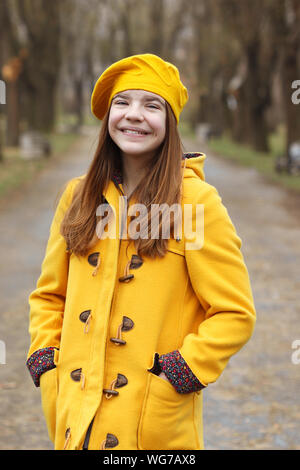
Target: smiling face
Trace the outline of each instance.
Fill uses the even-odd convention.
[[[112,139],[120,149],[122,155],[134,157],[143,156],[147,158],[151,158],[162,143],[165,137],[166,131],[166,104],[164,99],[156,94],[142,90],[126,90],[115,95],[112,100],[109,117],[108,126],[109,133]]]

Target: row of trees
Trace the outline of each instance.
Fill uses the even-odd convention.
[[[7,88],[6,120],[7,124],[6,142],[10,145],[17,145],[20,127],[50,131],[55,127],[57,109],[74,113],[80,125],[86,110],[89,106],[90,93],[98,76],[109,64],[123,57],[138,53],[151,52],[177,64],[191,97],[183,116],[194,125],[206,121],[222,130],[229,130],[235,140],[246,143],[259,150],[268,150],[268,134],[279,124],[284,124],[287,132],[287,146],[300,137],[300,107],[292,103],[292,83],[300,77],[300,0],[186,0],[51,0],[0,0],[0,69]]]

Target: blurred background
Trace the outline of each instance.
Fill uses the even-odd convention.
[[[100,124],[90,113],[90,97],[97,78],[112,63],[124,57],[140,53],[154,53],[173,63],[179,68],[182,81],[188,89],[190,98],[181,116],[180,131],[187,151],[205,151],[208,156],[205,169],[207,181],[217,187],[244,243],[243,248],[252,283],[258,319],[254,336],[242,352],[232,359],[222,377],[205,392],[205,444],[208,449],[299,449],[300,406],[299,402],[300,340],[299,322],[300,306],[300,36],[300,0],[0,0],[0,283],[1,310],[0,339],[6,348],[6,359],[0,360],[0,449],[50,448],[40,405],[39,390],[34,388],[24,364],[29,344],[27,298],[38,277],[51,221],[54,196],[67,179],[84,173],[93,154]]]
[[[300,99],[300,31],[300,6],[298,0],[190,0],[101,0],[2,0],[0,7],[0,73],[6,88],[6,105],[1,105],[0,162],[3,169],[9,157],[15,157],[19,146],[28,148],[30,139],[38,141],[38,130],[44,138],[45,155],[65,138],[53,143],[52,132],[63,134],[75,132],[84,124],[93,122],[89,109],[90,95],[96,80],[106,67],[120,58],[139,53],[152,52],[176,64],[189,91],[190,99],[182,116],[182,131],[196,133],[199,137],[210,138],[213,149],[236,153],[235,143],[244,146],[241,158],[249,159],[246,147],[252,149],[253,162],[260,152],[260,164],[266,172],[297,173],[300,159],[300,145],[291,146],[299,141],[300,123],[299,103]],[[299,188],[299,178],[286,184]]]

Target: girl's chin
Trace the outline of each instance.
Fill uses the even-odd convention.
[[[140,156],[146,156],[153,155],[154,152],[155,154],[156,149],[151,148],[147,149],[144,145],[142,148],[133,147],[129,146],[122,146],[121,151],[123,155]]]
[[[137,152],[123,151],[122,154],[123,157],[140,158],[144,158],[148,159],[153,157],[153,151],[149,152],[144,152],[146,151],[141,152]]]

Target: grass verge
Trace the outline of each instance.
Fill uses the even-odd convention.
[[[21,186],[24,182],[31,180],[37,172],[46,166],[57,155],[66,151],[78,137],[78,134],[65,134],[53,133],[47,136],[51,144],[52,150],[52,155],[48,158],[44,158],[33,160],[26,160],[20,157],[20,151],[19,147],[12,147],[4,148],[4,158],[0,165],[0,198],[7,196],[7,194]]]
[[[284,142],[284,138],[283,131],[279,131],[278,133],[270,135],[270,152],[266,153],[262,152],[258,152],[247,146],[239,144],[235,142],[227,136],[224,136],[220,138],[212,138],[207,143],[208,148],[218,155],[245,166],[254,168],[257,170],[273,182],[279,184],[288,189],[300,192],[300,176],[294,175],[290,175],[286,173],[277,173],[275,170],[275,161],[278,155],[283,154]]]

